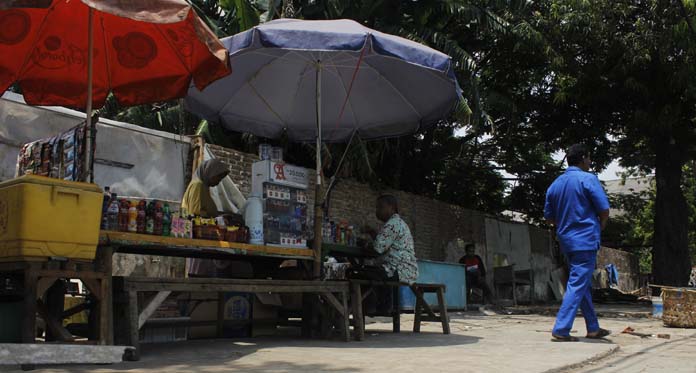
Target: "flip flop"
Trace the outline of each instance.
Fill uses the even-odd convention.
[[[572,336],[564,336],[552,335],[552,342],[578,342],[579,340],[579,338]]]
[[[601,339],[611,335],[611,331],[606,329],[600,328],[596,333],[598,334],[594,335],[587,335],[586,338],[591,339]]]

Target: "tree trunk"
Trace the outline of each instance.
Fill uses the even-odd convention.
[[[683,286],[688,283],[691,269],[691,263],[688,245],[688,208],[682,189],[682,168],[684,161],[680,153],[670,141],[664,141],[656,147],[656,195],[654,229],[653,258],[653,274],[655,283],[660,285]]]

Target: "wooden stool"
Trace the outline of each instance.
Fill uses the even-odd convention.
[[[379,286],[394,287],[394,309],[391,315],[385,315],[393,318],[393,333],[400,333],[400,315],[401,311],[399,303],[399,286],[408,286],[414,294],[416,298],[416,303],[414,311],[415,318],[413,331],[416,333],[420,332],[420,326],[422,321],[431,321],[442,322],[443,334],[450,334],[449,319],[447,312],[447,307],[444,295],[446,288],[445,284],[432,284],[418,283],[412,284],[389,281],[380,281],[355,279],[350,280],[351,286],[351,299],[353,318],[353,323],[356,340],[364,340],[365,327],[363,309],[363,302],[372,290],[372,288],[363,293],[362,286],[367,286],[372,287]],[[438,309],[439,315],[437,315],[427,303],[424,298],[425,293],[436,293],[438,300]]]
[[[414,311],[415,318],[414,321],[414,333],[420,332],[421,321],[427,321],[442,322],[443,334],[450,334],[449,318],[447,312],[447,307],[444,295],[446,288],[445,284],[421,284],[417,283],[410,285],[410,287],[416,297],[416,303]],[[438,300],[438,309],[439,315],[436,314],[424,299],[424,293],[436,293]]]

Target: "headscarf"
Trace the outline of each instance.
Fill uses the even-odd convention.
[[[217,176],[229,173],[229,169],[227,165],[217,159],[213,158],[205,161],[201,163],[194,173],[193,178],[201,181],[205,187],[210,187],[210,181]]]

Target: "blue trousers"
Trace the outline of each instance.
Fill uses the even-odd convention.
[[[597,250],[588,250],[571,252],[566,254],[569,263],[570,273],[565,294],[563,298],[562,304],[558,312],[555,324],[553,330],[553,335],[562,336],[569,336],[578,308],[580,308],[586,323],[587,333],[593,333],[599,331],[599,325],[592,301],[592,276],[596,264]]]

